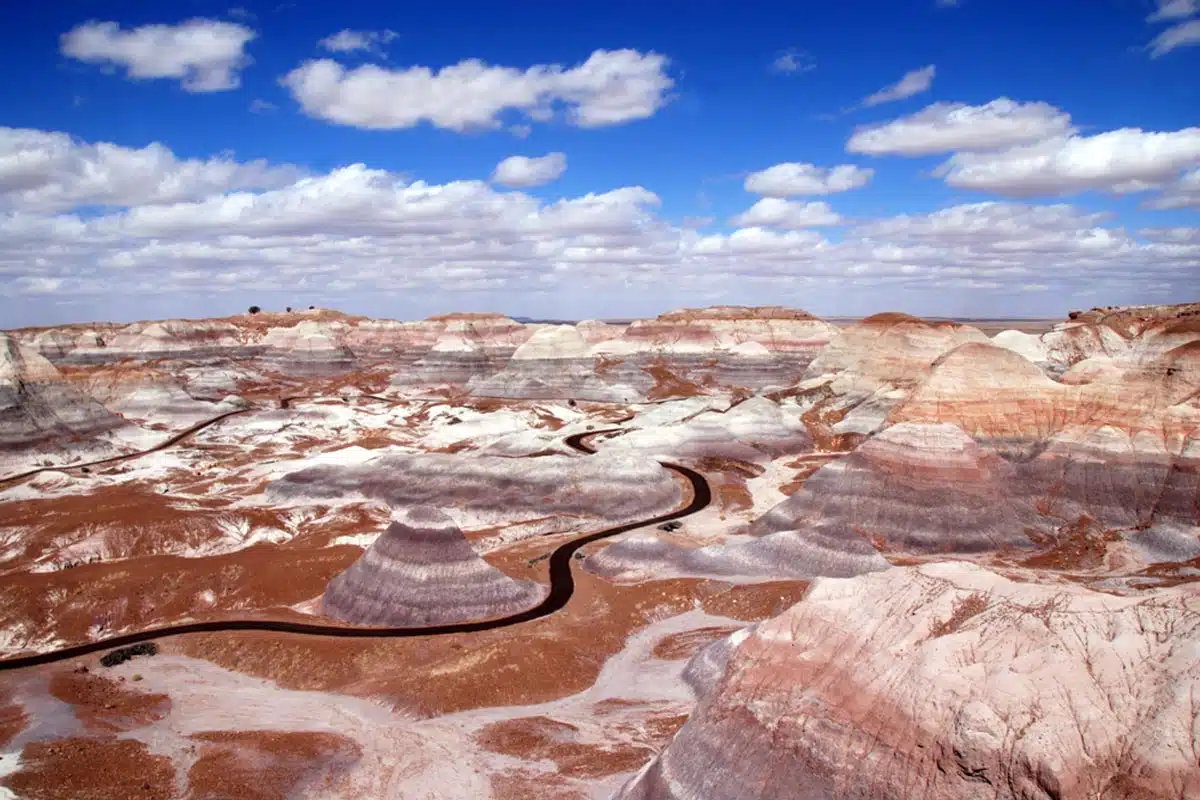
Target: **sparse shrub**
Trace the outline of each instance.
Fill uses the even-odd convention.
[[[261,312],[261,308],[257,305],[253,305],[249,307],[248,312],[250,314],[257,314]]]
[[[315,305],[311,305],[307,308],[310,310],[315,310]]]
[[[287,306],[285,309],[287,313],[291,313],[293,310],[294,309],[290,306]]]
[[[100,659],[101,666],[113,667],[138,656],[155,656],[159,650],[154,642],[146,642],[112,650]]]
[[[1082,312],[1078,310],[1073,310],[1069,312],[1068,317],[1071,320],[1076,320],[1080,316]]]

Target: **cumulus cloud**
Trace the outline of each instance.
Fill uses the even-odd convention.
[[[1158,195],[1148,200],[1144,205],[1149,208],[1160,209],[1200,208],[1200,167],[1196,167],[1187,172],[1177,181],[1169,185]],[[1200,235],[1200,228],[1194,228],[1193,231]]]
[[[847,143],[847,151],[875,155],[919,156],[954,151],[973,151],[997,149],[1032,143],[1073,132],[1070,115],[1046,103],[1038,102],[1020,103],[1007,98],[999,98],[979,107],[960,103],[936,103],[914,114],[884,123],[858,128]]]
[[[793,229],[836,225],[841,222],[841,217],[825,202],[798,202],[772,197],[765,197],[756,202],[750,209],[730,219],[730,224],[739,227],[766,227],[786,229]]]
[[[771,71],[782,74],[795,74],[807,72],[816,69],[816,64],[811,54],[800,50],[790,49],[779,54],[772,62],[770,66]]]
[[[340,53],[348,53],[360,50],[376,53],[382,52],[382,48],[397,38],[398,34],[394,31],[387,29],[380,31],[360,31],[348,29],[344,29],[319,41],[319,46],[331,52]]]
[[[523,188],[539,186],[557,180],[567,169],[567,160],[565,154],[557,151],[541,157],[512,156],[505,159],[498,164],[491,177],[491,182],[507,186]]]
[[[828,169],[805,163],[785,162],[751,174],[745,179],[744,186],[746,191],[764,196],[777,198],[806,195],[824,195],[844,192],[864,186],[872,179],[875,170],[854,165],[841,165]]]
[[[568,69],[556,64],[538,65],[524,69],[490,65],[472,58],[436,71],[420,66],[392,70],[369,64],[350,70],[331,60],[311,60],[294,69],[281,80],[308,115],[339,124],[370,129],[405,129],[424,123],[456,131],[501,127],[500,115],[506,111],[518,112],[537,122],[552,118],[556,104],[565,105],[569,123],[586,128],[619,124],[652,116],[668,102],[673,81],[667,73],[668,60],[662,55],[627,49],[614,51],[595,50],[586,61]]]
[[[1147,21],[1152,23],[1187,18],[1200,13],[1200,0],[1158,0],[1158,7],[1156,11],[1147,17]]]
[[[844,224],[836,238],[793,225],[814,223],[824,205],[766,198],[733,223],[744,227],[709,235],[663,218],[657,194],[638,185],[547,202],[477,180],[432,184],[358,164],[257,188],[234,179],[140,181],[132,189],[118,181],[121,171],[81,169],[72,159],[19,159],[0,160],[0,184],[12,187],[0,217],[0,261],[7,279],[0,284],[0,312],[8,319],[62,298],[94,298],[103,305],[136,295],[142,317],[177,301],[195,311],[197,299],[224,294],[241,307],[274,293],[327,297],[353,289],[361,297],[399,295],[437,298],[448,307],[466,305],[470,293],[529,298],[552,292],[610,299],[685,294],[691,299],[735,287],[759,286],[759,300],[806,304],[818,290],[837,298],[867,288],[885,305],[896,289],[941,298],[949,291],[969,292],[987,307],[995,293],[1021,292],[1037,286],[1059,298],[1082,291],[1161,291],[1178,296],[1200,284],[1200,240],[1158,233],[1129,233],[1112,219],[1063,204],[980,203],[909,215]],[[165,175],[199,173],[219,159],[191,163],[160,150]],[[100,148],[64,138],[71,152]],[[194,187],[174,196],[162,186]],[[95,210],[97,196],[111,207]]]
[[[1176,180],[1183,169],[1200,162],[1200,127],[1171,132],[1150,132],[1129,128],[1086,137],[1077,135],[1051,138],[1036,144],[988,153],[956,153],[937,172],[952,186],[1019,196],[1073,193],[1093,189],[1122,193],[1139,192],[1161,187]]]
[[[265,189],[291,184],[301,175],[299,169],[289,166],[269,166],[265,161],[239,162],[227,157],[181,160],[162,144],[154,143],[142,148],[128,148],[109,143],[83,143],[63,133],[0,127],[0,209],[11,208],[27,211],[54,212],[85,205],[132,206],[196,200],[233,189]]]
[[[899,81],[872,94],[863,100],[862,106],[869,107],[908,98],[930,90],[936,73],[936,65],[930,65],[914,70],[905,74]]]
[[[240,71],[253,61],[245,52],[245,47],[257,34],[243,25],[222,21],[198,18],[175,25],[152,24],[126,30],[114,22],[92,21],[79,25],[61,37],[60,46],[63,55],[85,62],[124,68],[130,79],[179,79],[185,92],[204,93],[236,89],[240,84]]]
[[[1161,33],[1152,41],[1149,47],[1152,58],[1158,58],[1179,48],[1200,45],[1200,20],[1189,20],[1172,26]]]

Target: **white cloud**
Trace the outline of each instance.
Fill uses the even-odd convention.
[[[538,186],[557,180],[567,169],[567,160],[565,154],[558,152],[553,152],[541,157],[511,156],[500,162],[495,169],[490,180],[494,183],[512,187],[525,188]]]
[[[875,170],[854,165],[841,165],[828,169],[805,163],[785,162],[751,174],[745,180],[744,187],[747,192],[777,198],[804,195],[824,195],[843,192],[862,187],[869,183]]]
[[[1018,196],[1071,193],[1094,189],[1120,193],[1138,192],[1161,187],[1178,179],[1182,169],[1200,163],[1200,127],[1171,132],[1150,132],[1127,128],[1087,137],[1075,135],[1052,138],[1036,144],[990,153],[956,153],[937,172],[952,186]]]
[[[1158,0],[1158,8],[1154,13],[1147,17],[1147,22],[1156,22],[1186,18],[1200,13],[1200,2],[1196,0]]]
[[[875,155],[890,154],[916,156],[955,151],[972,151],[996,149],[1032,143],[1073,132],[1069,114],[1043,102],[1020,103],[1004,97],[980,106],[944,103],[933,104],[914,114],[885,123],[857,128],[847,145],[847,151]]]
[[[936,5],[940,7],[956,7],[960,4],[960,0],[936,0]]]
[[[372,129],[405,129],[424,122],[455,131],[500,127],[502,111],[520,112],[535,122],[552,118],[556,103],[567,106],[569,123],[582,127],[600,127],[650,117],[669,101],[668,92],[674,84],[666,72],[667,59],[659,54],[625,50],[596,50],[585,62],[566,69],[559,65],[538,65],[524,69],[488,65],[474,58],[436,71],[420,66],[391,70],[368,64],[349,71],[332,60],[310,60],[286,75],[281,81],[308,115],[344,125]]]
[[[85,205],[127,206],[195,200],[228,190],[271,188],[291,184],[301,175],[298,169],[288,166],[271,167],[264,160],[245,163],[222,157],[200,160],[179,160],[165,147],[157,142],[136,150],[107,143],[84,144],[63,133],[0,127],[0,209],[15,208],[27,211],[53,212]]]
[[[772,197],[765,197],[756,202],[750,209],[732,218],[730,224],[740,227],[766,227],[788,229],[837,225],[841,222],[841,218],[826,202],[798,202]]]
[[[816,68],[816,64],[811,54],[800,50],[790,49],[778,55],[771,63],[771,71],[783,74],[794,74],[808,72]]]
[[[936,73],[936,65],[929,65],[919,69],[913,70],[907,73],[896,83],[878,91],[864,99],[862,105],[866,107],[870,107],[911,97],[930,90]]]
[[[1180,299],[1200,284],[1200,237],[1127,231],[1107,217],[1060,204],[977,203],[926,214],[848,222],[832,240],[817,230],[785,228],[819,219],[823,204],[765,199],[733,223],[747,226],[709,236],[661,217],[659,197],[645,187],[632,186],[545,203],[521,191],[503,191],[480,180],[430,184],[359,164],[285,182],[263,165],[275,186],[257,189],[207,165],[227,163],[219,159],[185,162],[164,149],[155,152],[164,177],[130,182],[118,168],[81,168],[76,158],[0,158],[0,184],[11,187],[0,215],[0,315],[8,321],[67,298],[92,302],[109,313],[136,296],[136,314],[145,317],[165,309],[218,309],[212,295],[231,297],[224,306],[243,307],[278,291],[280,298],[354,296],[359,304],[391,293],[449,307],[491,305],[504,298],[575,297],[593,311],[614,298],[689,298],[734,288],[761,302],[807,303],[822,290],[842,307],[852,292],[870,291],[872,308],[902,305],[898,290],[933,299],[962,291],[982,308],[997,308],[995,297],[1042,286],[1055,304],[1077,292],[1102,290],[1143,297],[1149,286]],[[88,164],[109,164],[93,144],[75,143],[62,134],[34,133],[67,144]],[[122,158],[146,159],[144,151],[118,147]],[[96,201],[132,207],[94,210]],[[70,203],[89,207],[87,215],[71,213]],[[8,152],[54,150],[23,145]]]
[[[124,67],[130,79],[178,78],[184,91],[200,93],[230,90],[240,86],[240,71],[253,61],[245,52],[245,46],[257,36],[253,30],[235,23],[198,18],[176,25],[147,25],[124,31],[116,22],[90,22],[79,25],[61,37],[61,53],[84,62]]]
[[[257,98],[250,103],[249,109],[252,113],[261,114],[274,112],[278,109],[277,105],[269,101]]]
[[[1175,25],[1162,32],[1153,40],[1149,46],[1152,58],[1158,58],[1180,47],[1200,45],[1200,20],[1189,20]]]
[[[1187,172],[1177,181],[1167,186],[1159,195],[1148,200],[1145,205],[1150,208],[1161,209],[1200,208],[1200,167],[1196,167]],[[1200,234],[1200,228],[1192,228],[1193,233]]]
[[[332,52],[339,53],[347,53],[362,50],[375,53],[381,53],[383,47],[395,40],[398,36],[397,32],[387,29],[380,31],[360,31],[344,29],[319,41],[319,46]]]

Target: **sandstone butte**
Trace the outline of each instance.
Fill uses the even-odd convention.
[[[419,321],[374,320],[323,309],[211,319],[79,324],[0,333],[0,616],[0,797],[689,798],[1200,799],[1200,304],[1087,310],[1060,322],[980,325],[886,313],[838,325],[786,307],[685,309],[634,322],[520,323],[500,314],[446,314]],[[71,649],[150,629],[203,628],[153,639],[155,653],[102,667],[106,647]],[[345,637],[385,627],[412,635]],[[422,628],[488,622],[426,636]]]

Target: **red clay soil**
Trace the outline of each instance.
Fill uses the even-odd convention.
[[[988,600],[985,593],[975,593],[959,600],[955,604],[950,617],[931,628],[930,635],[932,639],[956,632],[965,622],[983,612],[988,608]]]
[[[649,401],[655,401],[668,398],[687,397],[704,394],[704,390],[697,384],[671,370],[663,359],[659,359],[649,365],[640,369],[655,379],[655,385],[648,391],[646,396]]]
[[[382,640],[337,640],[252,632],[195,635],[160,643],[165,650],[202,658],[244,674],[272,679],[287,688],[338,691],[363,696],[390,698],[395,707],[423,717],[477,708],[545,702],[583,691],[594,683],[605,661],[624,647],[627,637],[651,622],[692,609],[697,601],[707,612],[753,622],[777,614],[799,600],[808,584],[792,581],[736,586],[698,580],[670,580],[643,584],[635,594],[582,571],[576,571],[577,591],[564,611],[517,627],[451,636]],[[529,577],[545,564],[528,567]]]
[[[148,556],[161,553],[165,544],[195,548],[220,537],[217,519],[229,513],[227,507],[230,500],[222,497],[177,499],[159,492],[147,482],[97,486],[86,493],[0,504],[0,516],[8,526],[30,528],[20,539],[25,548],[23,555],[5,565],[7,569],[25,566],[38,556],[61,550],[66,543],[98,534],[104,537],[109,548],[123,557]],[[253,527],[283,527],[279,514],[268,508],[238,508],[235,515],[249,521]]]
[[[1038,569],[1071,570],[1090,570],[1103,565],[1109,545],[1123,540],[1118,532],[1101,530],[1093,519],[1084,516],[1062,528],[1052,537],[1029,530],[1025,531],[1036,544],[1045,547],[1042,551],[1020,562],[1022,566]]]
[[[666,660],[677,660],[689,658],[705,646],[723,638],[734,632],[738,628],[728,627],[708,627],[690,631],[686,631],[665,637],[656,645],[652,653],[655,658]]]
[[[496,800],[588,800],[592,797],[591,793],[574,785],[566,777],[524,769],[519,769],[491,777],[491,788]]]
[[[779,492],[788,497],[799,491],[810,477],[833,459],[808,457],[797,459],[787,465],[798,470],[796,474],[788,481],[779,487]]]
[[[292,605],[322,594],[327,583],[361,556],[361,548],[351,546],[311,549],[259,545],[234,553],[203,558],[156,556],[111,563],[95,563],[57,572],[7,575],[0,585],[0,622],[5,626],[23,625],[36,637],[54,637],[71,644],[89,641],[88,628],[102,624],[104,633],[164,626],[186,618],[199,620],[245,616],[249,610],[274,609],[274,616],[280,616],[280,606]],[[212,604],[201,601],[202,592],[212,592]]]
[[[166,717],[171,705],[168,695],[138,692],[135,688],[138,681],[118,681],[95,673],[80,671],[60,671],[51,678],[49,688],[51,695],[71,705],[76,717],[89,731],[107,733],[128,731],[149,725]]]
[[[607,377],[615,367],[625,362],[622,358],[599,356],[596,357],[593,371],[596,376],[601,377]]]
[[[753,498],[746,484],[747,479],[760,476],[765,472],[765,468],[756,464],[725,458],[711,456],[690,460],[689,464],[695,469],[703,473],[709,481],[719,508],[720,519],[724,519],[727,514],[747,510],[753,507]]]
[[[476,736],[476,740],[484,749],[529,761],[551,760],[555,763],[559,774],[578,779],[594,779],[637,770],[662,747],[686,720],[686,715],[671,715],[670,723],[656,726],[659,735],[644,744],[621,743],[611,747],[577,741],[578,729],[573,725],[541,716],[504,720],[485,727]]]
[[[306,796],[317,796],[361,757],[361,749],[353,740],[337,734],[322,732],[242,732],[222,731],[195,734],[191,738],[201,743],[199,757],[188,772],[189,800],[223,800],[230,797],[239,800],[286,800],[302,790]]]
[[[168,800],[176,796],[174,781],[175,771],[168,757],[151,755],[143,742],[127,739],[104,739],[72,738],[36,742],[26,745],[21,754],[21,770],[4,779],[2,783],[23,800]]]

